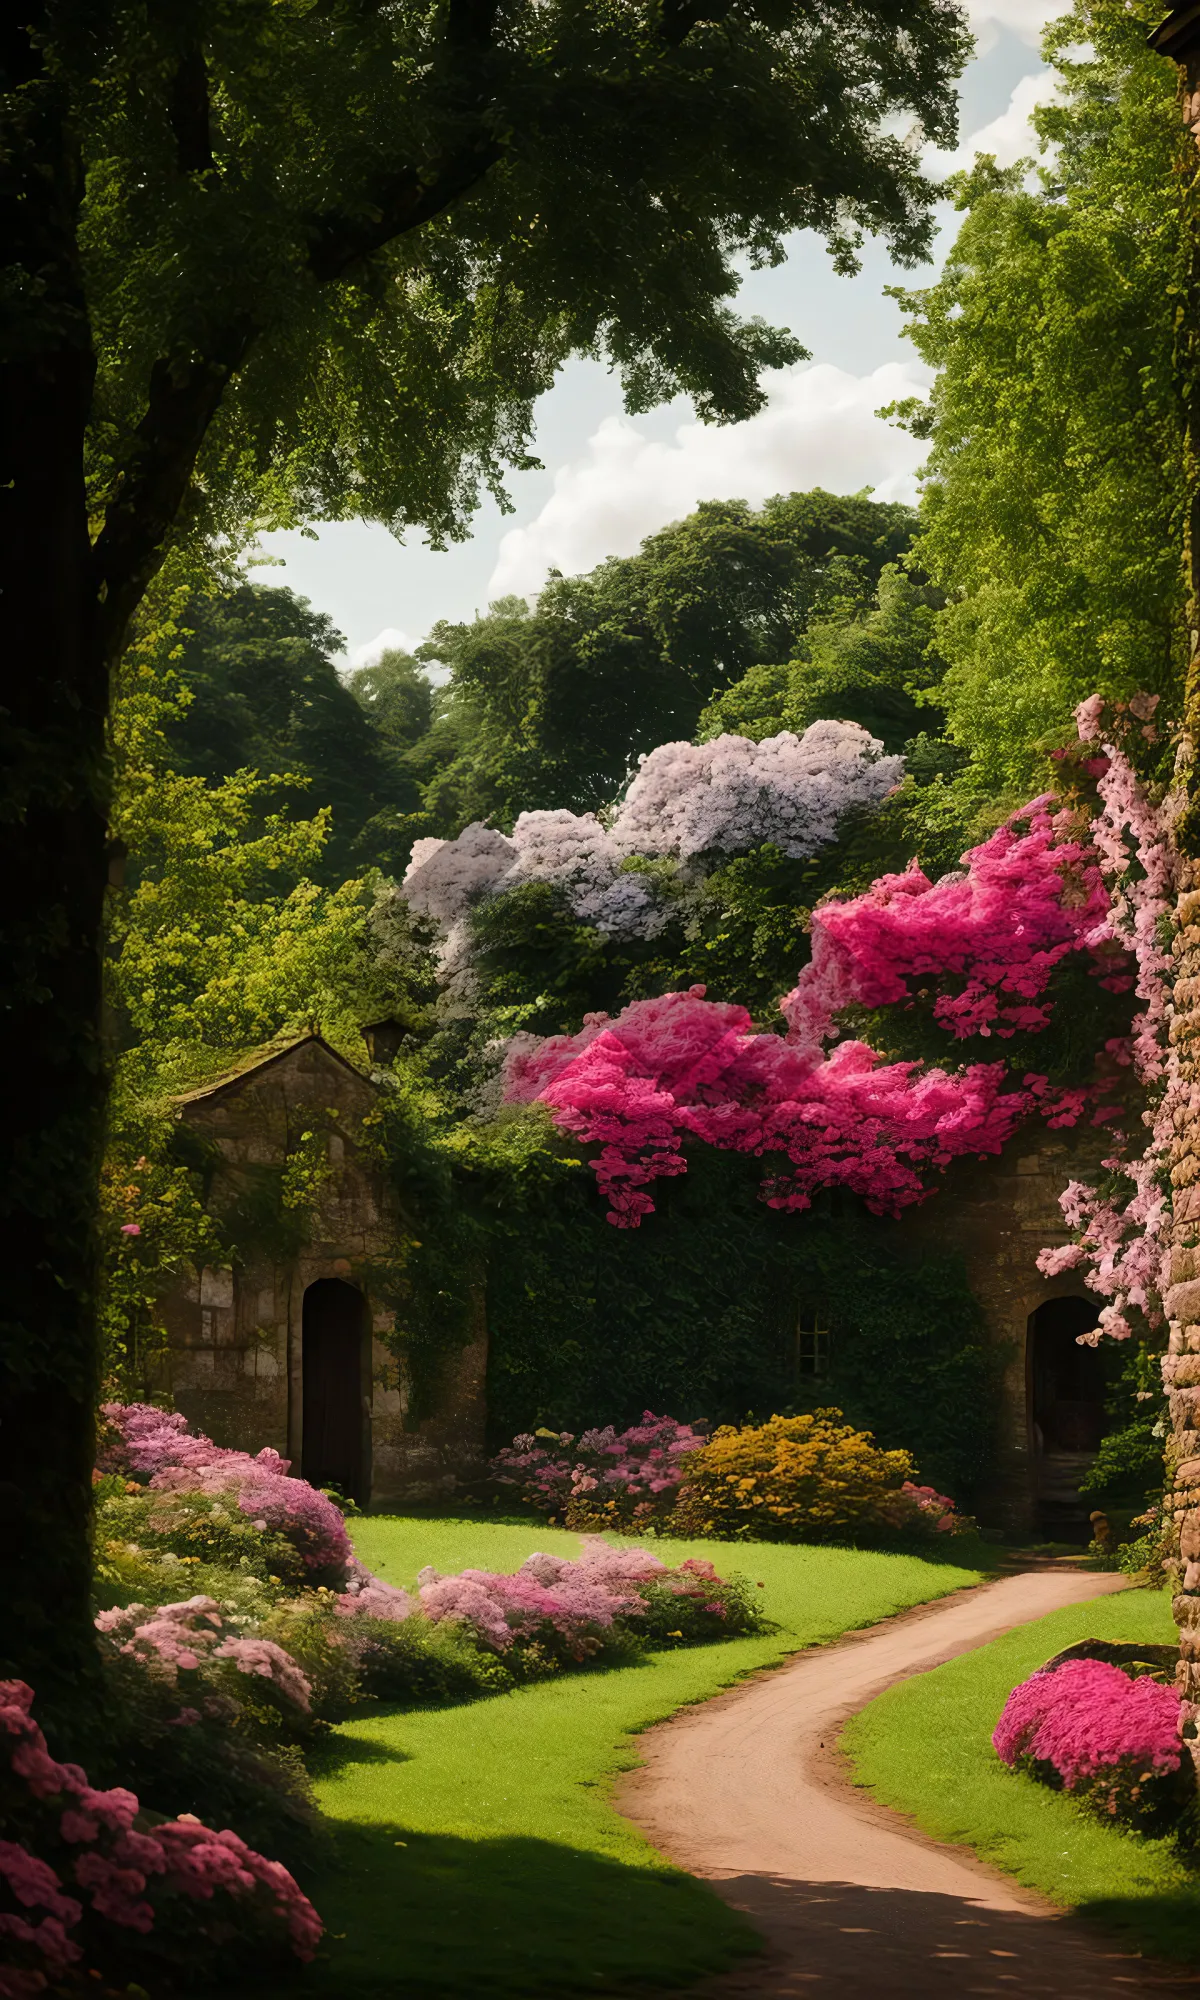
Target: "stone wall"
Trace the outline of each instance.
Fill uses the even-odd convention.
[[[208,1205],[219,1215],[281,1171],[306,1132],[320,1135],[326,1171],[313,1199],[307,1240],[293,1256],[263,1248],[234,1269],[185,1270],[161,1309],[168,1340],[159,1382],[188,1420],[222,1444],[252,1451],[271,1445],[303,1472],[303,1294],[318,1279],[338,1278],[363,1292],[372,1333],[369,1392],[363,1420],[368,1430],[371,1505],[452,1489],[460,1471],[483,1452],[487,1345],[481,1284],[471,1341],[447,1362],[435,1415],[410,1424],[411,1388],[402,1365],[381,1341],[394,1324],[390,1309],[372,1293],[371,1272],[395,1253],[403,1224],[394,1194],[364,1143],[363,1120],[377,1104],[376,1086],[316,1037],[310,1037],[178,1102],[177,1111],[213,1163]]]
[[[1178,1542],[1173,1568],[1175,1617],[1180,1629],[1179,1687],[1193,1725],[1200,1712],[1200,1247],[1200,1006],[1200,868],[1193,861],[1182,865],[1183,880],[1176,912],[1171,1034],[1172,1071],[1158,1131],[1167,1142],[1172,1194],[1171,1244],[1164,1301],[1169,1317],[1169,1346],[1162,1366],[1172,1422],[1168,1460],[1168,1490]]]

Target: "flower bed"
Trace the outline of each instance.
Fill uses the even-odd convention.
[[[949,1533],[972,1526],[936,1488],[915,1483],[908,1453],[882,1450],[871,1436],[841,1422],[841,1411],[826,1410],[791,1418],[774,1417],[766,1425],[720,1428],[710,1439],[692,1427],[645,1412],[642,1423],[618,1435],[613,1429],[519,1437],[491,1462],[496,1483],[517,1488],[525,1502],[575,1528],[618,1525],[629,1533],[656,1529],[676,1535],[816,1541],[840,1533],[865,1533],[884,1538]]]
[[[513,1576],[474,1568],[449,1577],[427,1567],[412,1593],[377,1579],[354,1557],[340,1511],[268,1451],[253,1458],[190,1432],[183,1418],[141,1405],[110,1406],[97,1486],[97,1570],[103,1606],[96,1616],[111,1719],[95,1757],[139,1786],[91,1784],[78,1765],[54,1762],[32,1717],[33,1693],[20,1682],[0,1685],[0,1822],[16,1838],[0,1841],[0,1936],[13,1965],[0,1973],[0,2000],[25,2000],[85,1962],[114,1978],[163,1973],[169,1980],[218,1977],[227,1953],[240,1974],[288,1949],[310,1957],[321,1923],[285,1867],[258,1850],[303,1837],[311,1812],[297,1745],[371,1695],[416,1706],[480,1696],[603,1658],[619,1662],[653,1645],[676,1645],[756,1631],[763,1621],[747,1585],[696,1559],[673,1569],[648,1550],[588,1539],[578,1561],[533,1553]],[[589,1448],[637,1492],[674,1494],[680,1459],[700,1438],[685,1427],[650,1418],[635,1434],[594,1433]]]
[[[1035,1673],[1012,1691],[992,1738],[1001,1761],[1055,1788],[1067,1791],[1085,1808],[1103,1817],[1148,1830],[1161,1830],[1177,1817],[1191,1789],[1192,1763],[1182,1755],[1181,1704],[1174,1690],[1144,1673],[1133,1678],[1119,1667],[1098,1659],[1078,1658]]]
[[[459,1625],[519,1674],[584,1661],[609,1651],[627,1652],[643,1640],[706,1640],[757,1630],[762,1621],[742,1579],[722,1579],[709,1563],[693,1558],[673,1570],[647,1549],[617,1549],[599,1537],[588,1537],[579,1561],[535,1552],[513,1575],[472,1569],[445,1577],[429,1566],[420,1573],[416,1598],[367,1576],[337,1601],[341,1616],[365,1615],[401,1623],[416,1615],[434,1625]]]

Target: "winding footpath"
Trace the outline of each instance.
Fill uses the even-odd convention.
[[[645,1763],[623,1781],[616,1803],[670,1859],[712,1885],[764,1935],[765,1955],[692,1991],[696,2000],[795,2000],[799,1996],[869,1996],[869,2000],[958,2000],[960,1996],[1020,1994],[1023,2000],[1125,2000],[1167,1992],[1200,1994],[1197,1976],[1149,1963],[957,1849],[928,1838],[848,1784],[835,1745],[846,1718],[896,1681],[944,1662],[1048,1613],[1124,1587],[1121,1576],[1051,1569],[1022,1573],[896,1617],[680,1714],[640,1739]]]

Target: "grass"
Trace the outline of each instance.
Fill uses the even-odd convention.
[[[910,1815],[928,1834],[963,1845],[1063,1907],[1078,1910],[1120,1930],[1145,1952],[1195,1962],[1200,1934],[1200,1877],[1183,1866],[1171,1841],[1151,1841],[1090,1819],[1062,1795],[1002,1766],[991,1748],[990,1735],[1012,1687],[1061,1649],[1086,1637],[1170,1642],[1176,1637],[1167,1594],[1160,1590],[1133,1590],[1051,1614],[959,1659],[891,1688],[850,1721],[842,1737],[858,1783],[868,1786],[881,1801]]]
[[[570,1675],[462,1707],[423,1712],[376,1710],[337,1732],[336,1759],[318,1781],[318,1800],[336,1828],[335,1861],[309,1889],[328,1924],[327,1952],[304,1976],[303,1991],[342,2000],[431,2000],[468,1995],[474,2000],[567,2000],[569,1996],[682,1985],[733,1962],[757,1943],[749,1927],[704,1885],[668,1865],[609,1803],[610,1779],[637,1761],[635,1732],[756,1669],[979,1579],[990,1558],[974,1543],[928,1560],[905,1554],[699,1542],[655,1544],[668,1563],[696,1553],[763,1583],[763,1607],[777,1629],[760,1636],[654,1654],[630,1668]],[[512,1570],[536,1547],[579,1553],[578,1537],[536,1524],[426,1517],[358,1519],[352,1525],[357,1549],[368,1566],[393,1583],[410,1583],[426,1561],[448,1572],[470,1566]]]

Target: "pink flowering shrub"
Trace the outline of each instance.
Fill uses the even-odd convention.
[[[936,1488],[904,1480],[895,1497],[886,1501],[879,1509],[881,1519],[901,1532],[954,1534],[971,1531],[975,1525],[969,1517],[957,1515],[953,1498],[938,1492]]]
[[[333,1502],[303,1479],[287,1477],[289,1463],[268,1447],[255,1456],[218,1447],[202,1434],[190,1431],[184,1416],[141,1404],[103,1406],[107,1427],[98,1461],[102,1471],[125,1472],[158,1493],[196,1491],[233,1496],[241,1512],[262,1529],[283,1535],[298,1550],[308,1582],[342,1583],[352,1552],[343,1517]]]
[[[844,1187],[861,1196],[872,1212],[896,1214],[925,1195],[922,1170],[943,1168],[958,1155],[998,1153],[1025,1116],[1038,1107],[1051,1112],[1051,1122],[1071,1123],[1077,1114],[1036,1075],[1014,1090],[1003,1064],[975,1064],[954,1074],[914,1062],[885,1063],[862,1042],[843,1042],[827,1057],[800,1042],[756,1031],[750,1015],[738,1005],[706,1002],[702,986],[630,1004],[617,1018],[589,1015],[580,1034],[546,1039],[515,1037],[505,1066],[508,1101],[547,1104],[559,1127],[598,1149],[593,1165],[612,1223],[635,1228],[654,1205],[646,1189],[657,1179],[685,1173],[684,1140],[692,1137],[726,1149],[758,1154],[781,1152],[791,1164],[765,1183],[767,1205],[783,1209],[806,1209],[819,1188]]]
[[[6,1829],[17,1837],[0,1840],[0,1938],[4,1939],[0,2000],[26,2000],[81,1966],[98,1966],[123,1979],[143,1970],[209,1977],[223,1965],[242,1974],[257,1961],[265,1967],[287,1953],[310,1960],[323,1930],[320,1919],[285,1867],[261,1855],[230,1831],[212,1831],[191,1815],[156,1822],[140,1811],[137,1797],[127,1789],[93,1789],[80,1766],[53,1760],[32,1714],[33,1691],[21,1681],[0,1682],[0,1807]]]
[[[875,1008],[909,1001],[918,985],[934,989],[933,1018],[950,1036],[1010,1039],[1020,1031],[1036,1033],[1048,1025],[1053,1005],[1047,991],[1056,968],[1072,954],[1083,954],[1096,978],[1125,991],[1134,984],[1127,956],[1111,927],[1109,898],[1087,824],[1046,796],[1035,799],[963,858],[963,870],[932,884],[918,867],[878,879],[864,895],[822,905],[813,915],[813,959],[781,1006],[793,1036],[817,1046],[827,1040],[836,1012],[850,1004]]]
[[[501,1485],[515,1487],[524,1501],[552,1517],[560,1516],[569,1527],[614,1526],[636,1531],[669,1513],[682,1477],[682,1460],[705,1442],[703,1435],[689,1426],[646,1411],[641,1422],[618,1434],[612,1426],[574,1434],[520,1436],[491,1461],[491,1475]]]
[[[1133,1679],[1118,1667],[1099,1660],[1077,1659],[1038,1672],[1012,1691],[992,1738],[1000,1760],[1072,1795],[1091,1810],[1108,1818],[1148,1827],[1179,1810],[1191,1772],[1191,1761],[1182,1757],[1180,1702],[1174,1690],[1145,1675]]]
[[[189,1699],[203,1700],[238,1676],[249,1677],[285,1711],[301,1716],[309,1715],[311,1691],[307,1678],[287,1652],[272,1640],[239,1634],[211,1597],[201,1595],[151,1610],[140,1604],[100,1612],[94,1623],[108,1645],[124,1657],[137,1660],[155,1678],[174,1688],[181,1685]]]
[[[471,1569],[446,1577],[429,1566],[419,1574],[417,1600],[410,1599],[402,1625],[419,1613],[418,1623],[459,1627],[521,1675],[555,1665],[582,1664],[602,1653],[628,1653],[640,1639],[693,1639],[718,1637],[755,1628],[759,1618],[741,1581],[721,1579],[711,1565],[694,1559],[673,1570],[644,1548],[619,1549],[600,1538],[587,1538],[579,1561],[536,1552],[513,1575]],[[350,1604],[370,1606],[372,1593],[369,1584],[349,1598]]]

